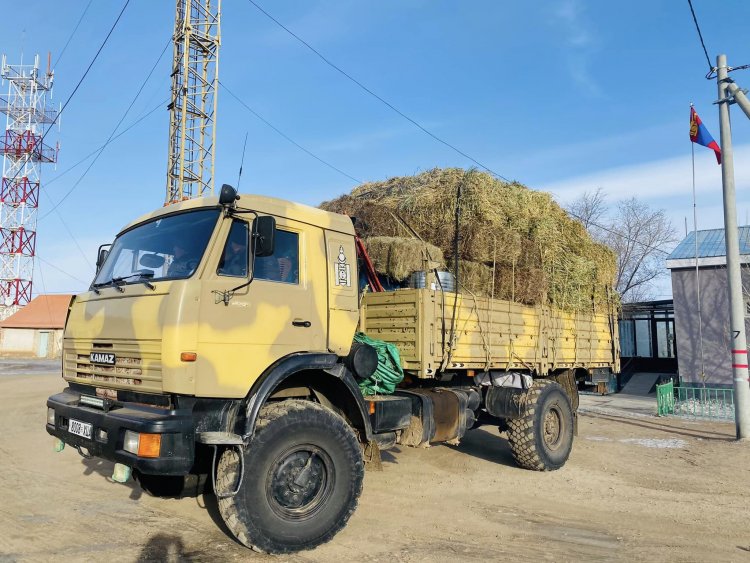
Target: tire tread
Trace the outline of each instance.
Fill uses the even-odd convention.
[[[226,526],[239,542],[255,551],[282,554],[312,549],[331,540],[346,524],[356,509],[362,488],[364,469],[364,462],[360,451],[352,469],[355,478],[351,480],[349,494],[353,500],[339,519],[323,536],[302,544],[287,545],[276,542],[264,536],[247,515],[247,509],[237,502],[235,497],[230,497],[218,499],[219,509]],[[256,425],[255,433],[250,444],[249,449],[260,446],[268,440],[264,432],[273,422],[281,420],[287,423],[307,422],[313,417],[327,417],[327,427],[330,432],[339,434],[347,441],[357,443],[357,437],[353,430],[345,420],[335,413],[319,404],[304,400],[290,399],[266,405],[261,409]],[[235,487],[239,465],[237,450],[228,450],[220,457],[217,468],[217,488],[221,491],[231,490]]]
[[[518,465],[523,468],[536,471],[548,471],[558,469],[558,467],[552,466],[543,458],[543,454],[538,447],[534,427],[536,410],[543,391],[551,385],[562,388],[557,382],[539,379],[535,380],[534,384],[528,391],[525,397],[525,403],[524,414],[521,418],[507,421],[508,427],[508,439],[513,457]]]

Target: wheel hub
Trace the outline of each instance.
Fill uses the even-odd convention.
[[[547,412],[544,419],[543,429],[543,433],[545,444],[551,449],[555,449],[560,445],[562,432],[562,416],[558,408],[552,407]]]
[[[327,499],[332,488],[329,458],[324,452],[312,446],[302,446],[279,456],[270,473],[268,487],[269,499],[275,511],[286,518],[291,519],[305,518],[317,510]]]

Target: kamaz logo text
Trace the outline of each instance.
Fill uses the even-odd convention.
[[[93,351],[90,355],[90,361],[93,363],[111,365],[115,365],[116,358],[115,354],[107,353],[93,353]]]

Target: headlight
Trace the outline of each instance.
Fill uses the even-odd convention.
[[[136,455],[138,454],[138,450],[140,438],[140,434],[129,430],[126,430],[125,435],[123,449],[127,451]]]
[[[53,408],[48,407],[47,416],[47,423],[54,426],[55,424],[55,412]]]

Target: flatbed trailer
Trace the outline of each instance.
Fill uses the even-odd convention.
[[[362,301],[360,329],[371,337],[395,344],[399,350],[404,370],[415,377],[424,379],[435,378],[437,373],[452,372],[474,375],[488,371],[521,371],[540,377],[553,375],[566,370],[578,370],[582,373],[619,373],[620,361],[616,313],[614,309],[594,313],[561,311],[547,306],[532,307],[510,301],[430,289],[401,289],[393,291],[365,294]]]

